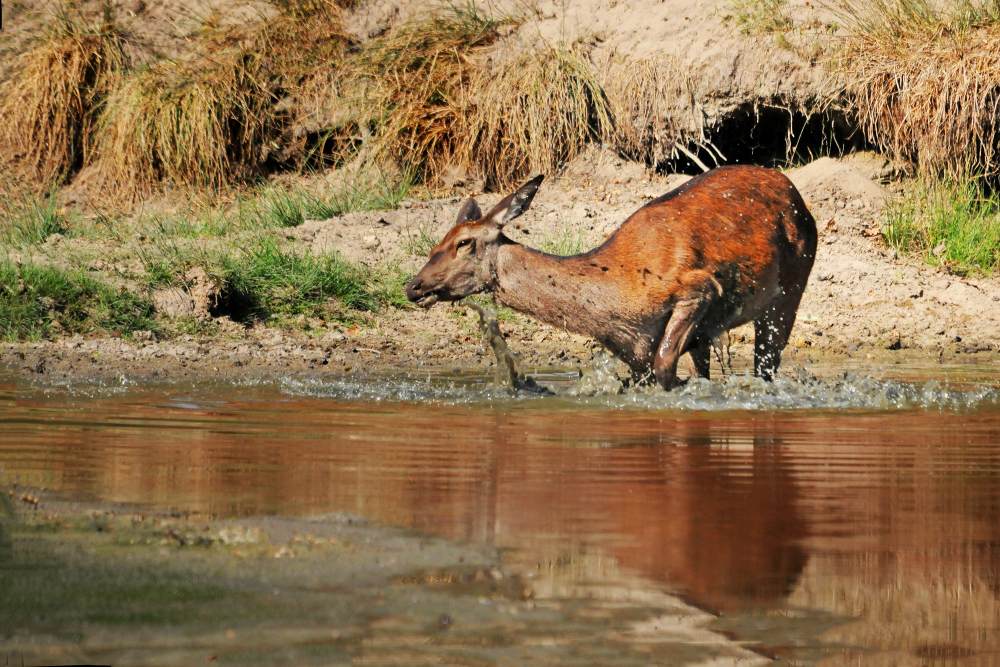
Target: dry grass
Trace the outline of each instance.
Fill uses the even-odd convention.
[[[122,40],[113,23],[113,16],[108,15],[100,29],[85,29],[68,22],[61,22],[44,43],[21,56],[14,76],[0,85],[0,160],[24,177],[45,182],[60,179],[69,172],[80,167],[87,158],[92,146],[97,111],[108,93],[116,84],[126,63]]]
[[[854,109],[869,139],[898,159],[916,162],[925,174],[945,174],[959,178],[977,174],[995,178],[1000,171],[998,111],[1000,106],[1000,14],[993,0],[985,4],[962,2],[940,9],[929,0],[870,0],[847,5],[842,19],[849,32],[833,66],[844,75]]]
[[[581,43],[559,43],[503,56],[494,48],[504,28],[517,20],[484,14],[473,2],[438,6],[359,47],[343,28],[340,11],[355,0],[280,0],[281,15],[254,27],[229,26],[200,34],[184,59],[159,61],[128,72],[118,36],[111,28],[103,34],[69,34],[29,55],[2,107],[14,121],[1,130],[20,161],[51,177],[89,164],[102,191],[118,200],[132,198],[165,185],[216,189],[284,168],[353,162],[437,188],[457,173],[481,177],[488,188],[506,188],[533,172],[555,173],[592,141],[610,144],[631,157],[652,161],[664,158],[697,119],[672,124],[662,120],[691,110],[680,68],[647,61],[596,68]]]
[[[472,96],[475,101],[463,138],[463,156],[481,172],[488,186],[507,188],[532,172],[554,173],[577,155],[590,140],[606,142],[614,135],[613,117],[595,69],[578,45],[562,45],[529,51],[481,72],[472,85]]]
[[[106,110],[101,117],[96,166],[104,185],[118,191],[136,193],[148,190],[160,182],[201,187],[222,187],[231,181],[252,175],[259,170],[262,147],[271,134],[271,100],[266,63],[254,53],[234,53],[220,61],[209,63],[164,63],[129,77],[108,98]]]
[[[137,194],[163,183],[201,188],[219,188],[260,175],[290,159],[281,139],[293,112],[278,103],[317,67],[336,68],[348,42],[340,20],[340,2],[313,0],[281,5],[289,12],[265,23],[250,35],[236,29],[217,36],[214,43],[199,56],[181,62],[162,61],[127,78],[109,98],[101,120],[96,166],[103,183],[114,191]]]
[[[455,5],[432,12],[421,20],[404,24],[374,40],[359,54],[346,62],[339,73],[342,95],[340,103],[354,112],[348,115],[363,139],[370,136],[365,149],[376,163],[388,162],[401,169],[415,174],[428,184],[438,184],[441,174],[454,163],[473,99],[470,85],[480,65],[476,56],[498,39],[497,29],[504,21],[483,15],[471,4]]]
[[[611,114],[614,119],[614,144],[617,151],[633,160],[656,164],[674,156],[676,144],[690,137],[701,138],[700,120],[690,104],[691,97],[688,81],[681,63],[677,60],[626,59],[611,53],[600,67],[600,76]]]

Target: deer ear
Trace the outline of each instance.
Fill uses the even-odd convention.
[[[487,216],[497,227],[501,228],[509,222],[524,213],[528,208],[545,176],[537,175],[528,181],[515,192],[508,195],[495,206]]]
[[[470,197],[463,204],[457,216],[456,225],[461,224],[465,222],[477,220],[483,217],[480,208],[475,200]]]

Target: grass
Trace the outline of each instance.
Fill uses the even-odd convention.
[[[216,189],[261,173],[260,149],[273,134],[266,64],[257,54],[236,52],[222,55],[220,60],[209,63],[162,63],[129,77],[109,95],[100,122],[95,164],[103,184],[116,191],[133,194],[149,191],[158,183]]]
[[[830,65],[843,77],[850,104],[869,140],[897,159],[917,163],[924,175],[943,175],[960,181],[975,174],[994,181],[1000,173],[1000,125],[997,121],[997,109],[1000,104],[1000,6],[995,1],[935,3],[930,0],[867,0],[843,4],[840,20],[849,33]]]
[[[103,23],[95,27],[84,27],[63,18],[54,22],[47,38],[38,46],[19,57],[14,76],[0,84],[0,162],[13,167],[23,176],[45,182],[60,180],[85,162],[93,146],[97,114],[108,94],[115,86],[127,62],[122,38],[115,25],[113,13],[107,5]]]
[[[239,214],[245,228],[295,227],[307,220],[324,220],[351,212],[377,210],[389,210],[397,208],[410,191],[413,183],[406,174],[395,183],[380,173],[374,173],[358,176],[353,180],[342,179],[324,189],[310,190],[301,187],[289,189],[271,185],[261,188],[254,199],[243,202]]]
[[[51,235],[57,233],[68,232],[67,221],[57,206],[56,191],[52,190],[42,196],[29,192],[10,193],[8,188],[8,197],[0,197],[0,243],[17,246],[31,245],[43,242]]]
[[[401,306],[407,303],[402,291],[403,277],[398,271],[372,270],[346,262],[337,255],[318,256],[283,248],[267,237],[260,237],[244,252],[222,257],[221,268],[224,278],[226,297],[230,303],[230,308],[241,320],[264,320],[302,315],[330,319],[352,319],[358,312],[378,310],[385,306]]]
[[[467,134],[465,125],[471,106],[478,101],[471,85],[481,65],[479,54],[498,39],[498,28],[510,20],[494,18],[479,11],[473,2],[443,6],[416,20],[395,27],[382,37],[372,40],[360,54],[344,63],[340,77],[348,106],[359,109],[354,123],[360,128],[372,128],[373,135],[366,145],[376,163],[387,162],[411,171],[425,183],[436,185],[446,168],[461,161],[459,141]]]
[[[234,183],[246,184],[269,172],[315,166],[362,164],[435,188],[447,186],[455,174],[482,179],[489,188],[508,188],[533,172],[556,173],[588,143],[654,143],[658,134],[646,126],[659,123],[661,114],[640,110],[646,130],[621,133],[615,127],[635,128],[637,98],[622,87],[621,124],[586,47],[576,40],[541,46],[520,54],[502,56],[493,52],[503,27],[517,23],[511,16],[494,16],[471,1],[440,3],[359,46],[344,29],[340,13],[350,0],[281,0],[279,16],[256,24],[224,26],[219,16],[191,41],[190,52],[177,60],[155,59],[133,69],[120,52],[123,43],[111,16],[98,34],[76,37],[77,61],[102,63],[95,75],[80,64],[71,72],[51,69],[68,58],[53,55],[51,44],[31,50],[18,73],[21,89],[40,95],[48,81],[63,94],[34,102],[33,122],[18,130],[22,143],[36,149],[65,146],[58,155],[31,158],[62,174],[90,164],[107,196],[124,195],[127,202],[158,188],[220,189]],[[278,195],[266,207],[287,226],[300,219],[296,208],[313,207],[324,215],[350,205],[296,194]],[[10,95],[9,116],[28,102]],[[641,94],[670,92],[668,81]],[[50,63],[48,73],[42,78],[34,61]],[[109,55],[88,56],[100,44]],[[51,139],[31,143],[39,135]]]
[[[684,140],[701,136],[701,128],[696,126],[693,114],[681,114],[677,110],[686,108],[693,97],[689,79],[681,62],[675,57],[633,59],[616,57],[611,53],[599,68],[601,82],[610,113],[614,120],[613,145],[620,154],[631,159],[655,165],[663,161],[676,152],[675,144]]]
[[[32,263],[16,264],[8,259],[0,262],[0,338],[6,341],[36,340],[64,333],[87,333],[95,330],[126,335],[138,330],[158,330],[151,303],[124,290],[118,290],[82,272]]]
[[[609,142],[613,136],[614,121],[596,71],[579,45],[563,43],[553,47],[538,48],[484,70],[472,85],[476,105],[463,132],[463,151],[469,162],[482,172],[488,187],[509,188],[532,172],[554,173],[579,154],[589,141]]]
[[[925,179],[902,199],[889,207],[884,232],[886,243],[902,252],[920,255],[931,264],[948,266],[952,271],[962,274],[973,273],[994,274],[1000,266],[1000,195],[986,191],[981,183],[973,179],[962,182],[947,181],[929,182]]]
[[[415,231],[408,230],[409,235],[407,240],[404,245],[405,252],[420,257],[424,257],[429,256],[430,252],[437,244],[440,240],[437,235],[432,233],[432,225],[426,224],[417,227]]]
[[[546,234],[539,245],[538,249],[549,254],[561,256],[568,256],[580,254],[587,249],[582,231],[574,232],[567,226],[563,226],[560,232],[552,234]]]
[[[792,28],[792,20],[788,10],[787,0],[734,0],[729,4],[738,29],[745,35],[780,34]]]

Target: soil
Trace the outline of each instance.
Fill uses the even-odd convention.
[[[885,199],[893,195],[876,181],[886,177],[886,162],[868,153],[837,160],[826,157],[788,173],[815,215],[821,236],[817,257],[783,363],[821,363],[835,368],[839,359],[861,358],[875,365],[919,362],[994,364],[1000,361],[1000,283],[996,279],[960,277],[884,248],[880,234]],[[43,382],[262,378],[455,368],[489,370],[496,362],[479,333],[477,315],[469,308],[441,303],[428,310],[409,308],[367,315],[363,324],[350,326],[320,321],[303,322],[303,329],[281,329],[260,324],[246,327],[223,317],[210,320],[205,334],[160,341],[140,333],[134,339],[73,337],[49,342],[0,346],[0,361],[20,369],[23,378]],[[639,206],[690,178],[682,175],[655,175],[642,166],[594,149],[568,167],[563,176],[545,181],[530,209],[506,233],[522,243],[544,248],[555,243],[581,251],[598,245]],[[375,266],[392,259],[414,273],[425,260],[415,252],[440,239],[452,225],[461,201],[460,197],[430,201],[405,201],[399,210],[350,214],[283,230],[294,243],[318,253],[335,249],[351,260]],[[552,368],[583,370],[600,348],[595,341],[545,325],[510,311],[501,311],[500,328],[529,373]],[[752,372],[752,326],[730,331],[729,343],[735,372]],[[188,296],[193,308],[208,301],[204,284],[195,280]],[[482,206],[495,204],[500,194],[479,196]],[[716,359],[712,373],[721,371]]]

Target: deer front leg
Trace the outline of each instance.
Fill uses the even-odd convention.
[[[676,303],[665,328],[665,332],[654,360],[654,375],[660,386],[667,390],[672,389],[677,383],[676,371],[679,358],[687,348],[702,318],[715,296],[721,294],[721,288],[716,280],[708,272],[694,271],[685,276],[683,294]],[[693,360],[699,376],[708,377],[707,363],[701,369],[699,362],[707,362],[707,356],[693,352],[697,355]]]

